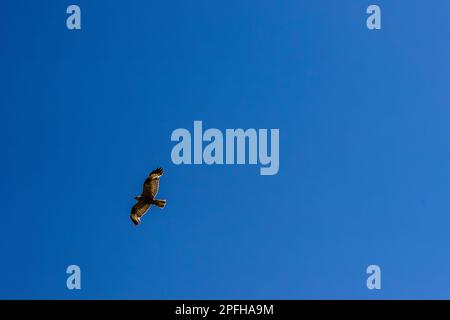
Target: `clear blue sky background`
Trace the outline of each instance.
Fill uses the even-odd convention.
[[[122,298],[129,299],[212,298],[450,298],[450,27],[448,21],[450,4],[447,0],[425,1],[127,1],[75,1],[82,9],[82,31],[68,31],[65,24],[68,2],[56,1],[2,1],[0,8],[0,217],[0,298]],[[275,176],[259,176],[259,166],[175,166],[170,160],[172,130],[183,127],[192,130],[193,120],[202,120],[205,128],[280,128],[280,173]],[[158,165],[165,168],[159,195],[169,201],[164,211],[153,208],[137,229],[132,225],[128,214],[147,174]],[[366,27],[366,7],[374,2],[382,7],[382,31],[369,31]],[[369,291],[366,287],[366,266],[377,263],[382,269],[382,291]],[[66,266],[76,264],[82,268],[82,291],[66,290]]]

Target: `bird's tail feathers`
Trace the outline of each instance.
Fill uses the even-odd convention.
[[[153,204],[154,204],[160,208],[164,208],[166,204],[166,200],[155,200],[157,199],[153,200]]]

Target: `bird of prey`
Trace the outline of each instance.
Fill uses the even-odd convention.
[[[166,204],[166,200],[159,200],[154,198],[158,192],[159,184],[159,177],[163,175],[163,168],[157,168],[150,173],[145,181],[143,186],[143,190],[141,195],[133,198],[138,202],[132,207],[130,217],[135,225],[139,225],[141,221],[141,217],[146,213],[153,204],[161,208],[164,208]]]

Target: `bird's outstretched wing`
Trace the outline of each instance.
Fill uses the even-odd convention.
[[[139,218],[143,216],[148,210],[151,206],[151,204],[142,200],[138,200],[138,202],[132,207],[131,211],[131,215],[134,215],[138,217]]]
[[[155,197],[158,191],[159,185],[159,177],[163,175],[163,170],[162,168],[158,168],[151,172],[147,178],[144,183],[143,189],[142,196],[147,197]]]

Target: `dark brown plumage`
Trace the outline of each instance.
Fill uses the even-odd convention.
[[[153,204],[161,208],[164,208],[166,204],[166,200],[159,200],[154,198],[158,192],[159,186],[159,177],[163,175],[163,168],[157,168],[150,173],[144,183],[143,188],[142,194],[140,196],[136,197],[137,203],[132,207],[130,217],[134,224],[137,225],[141,223],[141,218],[149,209]]]

